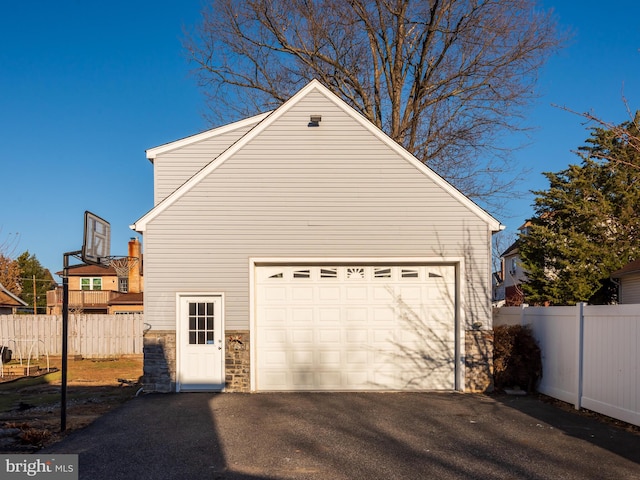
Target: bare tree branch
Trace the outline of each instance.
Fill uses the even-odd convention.
[[[194,62],[200,84],[209,96],[219,121],[228,122],[230,112],[240,117],[277,107],[310,80],[316,78],[415,155],[471,197],[490,204],[496,193],[509,191],[522,172],[505,159],[499,148],[501,138],[506,134],[521,131],[525,109],[535,97],[536,72],[563,41],[551,12],[540,9],[534,0],[376,0],[212,0],[198,29],[186,37],[185,46],[188,56]]]
[[[623,102],[630,120],[620,124],[615,124],[604,120],[591,112],[577,112],[565,106],[553,105],[553,106],[582,117],[588,122],[593,122],[601,128],[610,132],[620,141],[639,154],[640,154],[640,111],[636,111],[633,115],[626,99],[623,97]],[[618,156],[614,156],[597,152],[590,152],[592,157],[608,161],[625,165],[640,170],[640,164],[626,161]]]

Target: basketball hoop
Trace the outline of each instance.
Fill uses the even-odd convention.
[[[130,256],[119,257],[111,256],[113,257],[108,257],[107,261],[109,266],[113,267],[117,274],[118,278],[127,278],[130,270],[134,268],[138,263],[139,260],[138,257],[128,257]]]
[[[108,265],[105,260],[109,257],[110,253],[111,233],[110,223],[89,211],[85,211],[84,222],[84,230],[82,250],[80,251],[82,261],[87,264],[100,265]]]

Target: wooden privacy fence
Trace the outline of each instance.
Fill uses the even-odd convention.
[[[636,425],[640,424],[640,304],[630,305],[593,306],[584,304],[574,306],[552,307],[503,307],[494,311],[494,326],[519,324],[530,326],[542,352],[543,376],[538,388],[539,392],[572,404],[578,409],[582,407]]]
[[[108,358],[131,354],[143,354],[143,346],[144,314],[120,314],[114,315],[80,314],[70,315],[68,325],[68,354],[80,356],[84,358]],[[62,352],[62,315],[0,315],[0,347],[8,348],[15,359],[41,358],[47,356],[60,356]]]

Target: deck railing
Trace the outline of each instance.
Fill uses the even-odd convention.
[[[112,299],[120,295],[120,292],[104,290],[69,290],[69,303],[70,307],[77,308],[103,306],[107,306]],[[62,305],[63,293],[61,289],[47,291],[47,304],[49,307]]]

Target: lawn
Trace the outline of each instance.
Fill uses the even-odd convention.
[[[72,360],[68,361],[67,380],[67,406],[66,433],[60,433],[61,389],[62,381],[61,358],[51,359],[50,366],[57,370],[50,373],[43,370],[41,375],[7,380],[7,376],[0,385],[0,451],[5,453],[34,451],[60,438],[71,431],[86,426],[103,414],[124,402],[134,397],[140,388],[138,381],[142,374],[142,356],[107,360]],[[41,364],[40,368],[46,368],[46,361]]]

